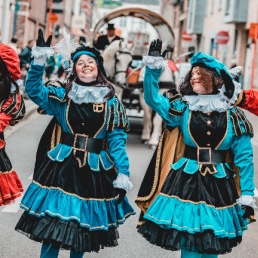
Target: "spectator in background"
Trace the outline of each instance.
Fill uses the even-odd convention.
[[[17,37],[12,37],[10,43],[9,44],[16,52],[16,53],[20,54],[20,50],[17,46],[17,41],[18,41]]]
[[[58,55],[57,58],[57,75],[59,80],[63,75],[65,71],[63,65],[61,61],[62,60],[62,56],[60,55]]]
[[[25,91],[25,83],[27,75],[27,71],[29,70],[31,59],[32,61],[32,53],[31,55],[33,45],[35,44],[35,40],[29,40],[27,46],[21,50],[21,52],[19,55],[20,62],[21,76],[21,80],[23,80],[23,86],[21,87],[21,91],[24,98],[24,99],[28,99],[28,97]]]
[[[99,36],[94,46],[99,50],[102,52],[110,43],[116,40],[118,40],[123,39],[115,34],[115,28],[113,23],[108,23],[107,32],[107,34]]]
[[[28,70],[30,66],[30,63],[32,59],[32,55],[31,54],[32,48],[35,43],[35,40],[29,40],[27,45],[26,47],[22,49],[21,53],[19,55],[20,63],[20,67],[21,69],[26,68],[26,70]]]
[[[54,56],[50,56],[47,61],[46,63],[45,72],[46,79],[49,80],[51,79],[51,75],[54,73],[55,69],[56,61],[55,63],[55,58]]]

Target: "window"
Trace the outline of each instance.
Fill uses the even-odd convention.
[[[225,15],[229,15],[230,11],[231,1],[230,0],[226,0],[225,7]]]

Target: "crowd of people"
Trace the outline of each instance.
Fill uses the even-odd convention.
[[[47,39],[39,28],[37,40],[30,40],[25,48],[19,53],[11,46],[0,43],[0,130],[0,205],[11,204],[23,191],[22,183],[5,150],[4,130],[9,125],[14,126],[25,116],[25,108],[23,97],[20,93],[22,70],[26,70],[25,90],[29,97],[39,108],[39,112],[53,117],[44,132],[38,145],[33,178],[22,198],[20,206],[23,212],[15,227],[16,231],[41,244],[40,258],[58,257],[60,249],[70,250],[70,258],[83,257],[85,253],[97,252],[102,248],[117,246],[119,237],[118,229],[128,218],[136,213],[126,195],[132,188],[130,162],[127,152],[127,141],[130,123],[122,102],[115,94],[115,85],[109,81],[103,63],[102,50],[114,40],[122,39],[114,34],[114,24],[108,24],[108,35],[100,36],[93,47],[66,36],[55,45],[51,46],[52,38],[51,34]],[[143,59],[145,66],[145,73],[143,78],[144,100],[163,120],[165,126],[134,201],[141,210],[136,232],[140,234],[150,243],[166,249],[170,252],[181,250],[181,258],[215,258],[219,255],[231,252],[233,248],[241,243],[244,232],[250,223],[255,222],[255,196],[253,150],[251,139],[254,133],[252,125],[240,107],[258,115],[258,90],[242,90],[240,85],[226,66],[214,57],[201,52],[195,53],[190,60],[191,68],[179,85],[160,93],[159,79],[167,63],[162,52],[162,41],[158,39],[151,42],[148,53]],[[66,65],[67,76],[59,84],[51,80],[51,73],[57,61]]]

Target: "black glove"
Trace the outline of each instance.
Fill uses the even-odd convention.
[[[162,56],[164,58],[166,54],[167,51],[165,50],[161,55],[162,44],[162,40],[158,39],[154,40],[153,40],[150,45],[148,54],[149,56],[153,56],[157,57]]]
[[[257,221],[256,220],[254,214],[254,209],[250,206],[245,205],[241,205],[242,209],[245,211],[243,217],[244,219],[247,218],[249,219],[250,223],[253,222]]]
[[[38,32],[38,37],[36,41],[36,46],[39,47],[50,47],[50,46],[52,39],[52,35],[49,36],[47,40],[48,41],[45,41],[42,29],[39,29]]]
[[[224,95],[228,97],[230,99],[232,98],[235,88],[235,87],[234,83],[232,79],[225,71],[221,69],[220,71],[222,79],[223,79],[225,86],[225,91]]]
[[[126,190],[125,190],[121,188],[115,188],[116,192],[116,195],[117,193],[119,195],[118,202],[116,203],[120,204],[124,198],[126,194]]]

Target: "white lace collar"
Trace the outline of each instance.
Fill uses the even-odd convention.
[[[228,99],[224,94],[225,90],[224,84],[223,86],[218,94],[214,95],[195,95],[189,96],[187,95],[183,96],[183,100],[187,102],[189,106],[189,109],[193,111],[200,111],[204,113],[206,113],[214,111],[220,112],[224,112],[228,109],[232,108],[237,99],[239,94],[241,90],[241,85],[238,83],[234,81],[235,86],[235,90],[232,99]]]
[[[68,94],[68,97],[78,104],[87,103],[93,103],[100,104],[105,102],[106,100],[105,96],[107,95],[110,90],[108,87],[100,86],[84,86],[80,85],[75,82],[73,82],[72,85],[72,87]]]

